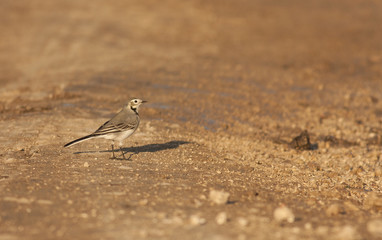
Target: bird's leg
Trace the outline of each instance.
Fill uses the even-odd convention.
[[[115,159],[114,150],[114,142],[113,140],[111,147],[112,145],[112,156],[113,154],[112,159]]]
[[[127,160],[131,161],[131,157],[135,154],[137,153],[133,153],[131,154],[130,155]]]
[[[121,152],[124,160],[126,160],[123,149],[122,148],[122,143],[119,144],[120,150]]]
[[[124,160],[126,160],[123,149],[120,147],[121,152]]]

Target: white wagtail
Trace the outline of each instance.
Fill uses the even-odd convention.
[[[140,118],[138,112],[139,106],[143,103],[147,102],[140,99],[131,99],[129,103],[124,106],[121,111],[108,121],[106,122],[93,133],[70,142],[64,145],[64,147],[68,147],[81,142],[87,140],[94,138],[103,138],[112,140],[112,148],[113,158],[115,158],[114,151],[114,141],[117,140],[124,159],[126,159],[124,153],[122,149],[123,140],[125,139],[134,133],[138,127],[140,122]]]

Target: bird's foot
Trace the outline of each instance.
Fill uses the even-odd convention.
[[[131,154],[127,159],[124,152],[122,148],[120,148],[121,154],[122,152],[123,160],[131,161],[129,160],[131,160],[131,156],[134,154]]]

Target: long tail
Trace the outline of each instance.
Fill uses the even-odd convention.
[[[68,147],[75,144],[79,143],[86,140],[90,140],[89,139],[97,137],[97,136],[91,134],[86,136],[85,136],[70,142],[64,145],[64,147]]]

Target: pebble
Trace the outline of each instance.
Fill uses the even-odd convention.
[[[237,220],[239,226],[244,227],[248,226],[249,222],[246,218],[242,217],[239,217]]]
[[[139,231],[139,236],[143,238],[146,238],[149,234],[147,230],[142,229],[140,230]]]
[[[82,165],[87,168],[88,166],[89,168],[89,163],[87,162],[86,162]]]
[[[181,217],[175,216],[171,218],[166,218],[162,220],[163,223],[168,224],[174,224],[179,225],[183,224],[183,219]]]
[[[33,199],[22,198],[10,197],[5,197],[4,196],[3,201],[15,202],[21,204],[29,204],[33,202]]]
[[[376,237],[381,238],[382,238],[382,218],[377,218],[379,219],[374,219],[369,221],[367,224],[367,229],[370,234]]]
[[[304,228],[307,230],[312,230],[313,228],[312,224],[309,222],[308,222],[304,224]]]
[[[351,202],[348,201],[344,203],[344,207],[345,207],[347,211],[353,211],[351,212],[359,211],[359,209],[356,205]]]
[[[200,200],[196,199],[194,199],[194,206],[197,208],[201,207],[203,204]]]
[[[4,163],[7,163],[5,164],[10,163],[16,162],[15,161],[15,159],[13,158],[9,158],[5,160],[4,159]]]
[[[53,202],[49,200],[45,200],[41,199],[36,201],[38,202],[36,203],[44,205],[49,205],[53,204]]]
[[[290,230],[295,234],[299,234],[301,231],[302,230],[298,227],[294,227]]]
[[[227,213],[225,212],[220,212],[216,217],[215,219],[217,224],[220,225],[222,225],[226,223],[227,221]]]
[[[220,205],[225,204],[228,202],[228,199],[230,195],[228,192],[216,190],[211,190],[209,194],[209,199],[216,204]]]
[[[118,169],[127,170],[131,170],[134,168],[127,166],[121,166],[117,168],[120,168]]]
[[[141,206],[144,206],[148,204],[148,200],[146,199],[143,199],[139,200],[138,204]]]
[[[377,136],[377,134],[373,132],[371,133],[369,133],[368,137],[371,138],[373,138]]]
[[[381,177],[382,175],[382,167],[380,166],[376,167],[376,168],[374,172],[374,177]]]
[[[191,225],[197,226],[198,225],[202,225],[206,223],[207,222],[205,218],[203,218],[198,215],[191,215],[190,217],[190,221]]]
[[[322,236],[327,235],[327,234],[329,230],[330,229],[326,226],[319,226],[316,228],[316,232],[317,234]]]
[[[334,233],[335,238],[334,239],[342,240],[346,240],[357,239],[358,238],[358,234],[356,230],[353,226],[347,225],[345,226],[336,228],[335,230],[334,228],[335,234]]]
[[[281,206],[275,209],[273,214],[274,218],[277,222],[281,222],[286,221],[289,223],[293,223],[295,221],[295,217],[291,209],[285,206]]]
[[[340,205],[338,204],[331,204],[325,211],[326,215],[329,216],[335,216],[343,212],[344,212],[344,211]]]

